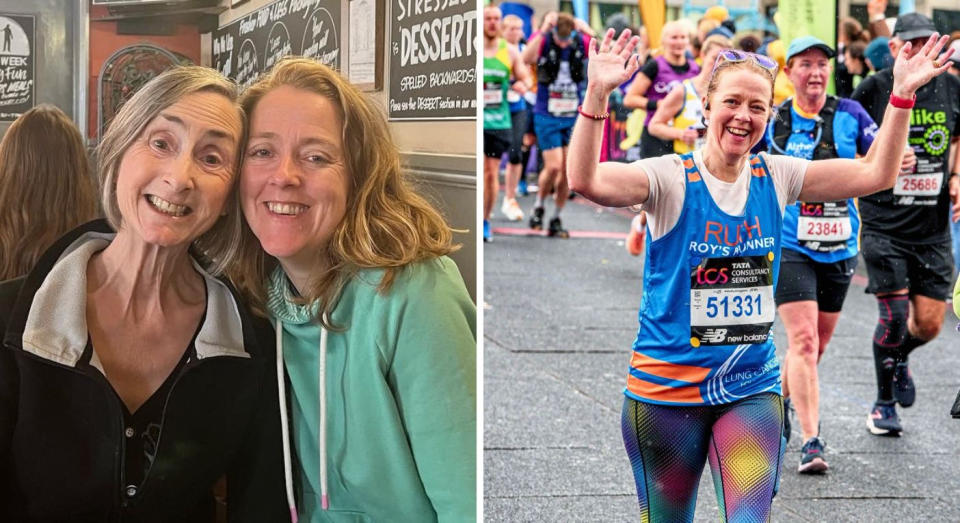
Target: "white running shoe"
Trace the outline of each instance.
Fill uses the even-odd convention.
[[[524,218],[524,214],[516,199],[504,197],[501,212],[511,221],[522,221]]]

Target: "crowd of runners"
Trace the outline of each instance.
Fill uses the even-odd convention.
[[[912,407],[917,393],[909,362],[914,351],[940,334],[950,299],[960,317],[960,281],[954,287],[960,249],[960,31],[941,36],[931,19],[917,12],[886,22],[883,1],[868,3],[869,28],[844,18],[835,44],[807,35],[786,41],[739,32],[724,8],[712,8],[695,24],[678,20],[663,25],[657,46],[648,45],[645,28],[630,28],[624,16],[610,17],[603,33],[566,13],[546,13],[523,33],[523,20],[492,5],[484,8],[484,241],[494,240],[489,220],[496,207],[501,166],[506,156],[502,213],[510,221],[528,220],[529,227],[556,238],[569,238],[560,214],[572,191],[602,205],[636,210],[625,245],[631,254],[645,252],[643,296],[625,393],[622,425],[625,445],[633,467],[641,510],[653,519],[686,520],[692,518],[696,481],[706,461],[713,469],[721,509],[729,520],[766,518],[778,484],[779,465],[794,422],[803,440],[797,471],[820,474],[829,469],[820,430],[818,364],[833,334],[858,260],[862,260],[879,310],[872,343],[878,396],[866,417],[867,430],[878,436],[899,436],[903,429],[896,408]],[[778,363],[770,333],[775,310],[787,333],[786,357]],[[539,172],[533,207],[521,209],[516,196],[525,192],[528,165]],[[734,477],[753,477],[746,487]],[[832,80],[838,95],[827,94]]]

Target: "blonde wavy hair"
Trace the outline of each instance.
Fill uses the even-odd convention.
[[[381,109],[333,69],[306,58],[284,58],[241,95],[241,103],[249,121],[262,98],[273,89],[288,86],[320,95],[333,104],[343,123],[341,138],[348,178],[347,211],[326,247],[327,264],[317,267],[311,277],[308,289],[301,289],[300,303],[318,303],[317,320],[327,329],[342,329],[331,323],[330,316],[344,287],[360,268],[377,268],[385,270],[377,291],[387,293],[399,271],[408,264],[448,254],[458,249],[452,242],[452,231],[439,212],[413,189]],[[266,281],[278,262],[263,251],[248,224],[244,220],[239,254],[229,273],[236,286],[249,298],[255,311],[265,315]]]
[[[106,219],[116,231],[121,228],[121,217],[116,195],[118,170],[125,153],[147,126],[165,109],[175,104],[188,95],[209,91],[223,96],[233,104],[237,104],[238,94],[237,86],[214,69],[198,66],[178,66],[166,71],[149,81],[122,106],[104,134],[97,150],[98,173],[100,181],[101,201]],[[194,241],[191,247],[193,254],[199,257],[211,273],[220,274],[234,257],[240,238],[241,218],[236,195],[237,185],[236,178],[231,189],[232,194],[227,200],[226,216],[222,217],[207,231]],[[238,172],[243,149],[243,137],[239,137],[236,156],[232,159],[236,174]],[[238,114],[243,115],[237,106]]]
[[[56,106],[43,104],[28,110],[10,125],[0,144],[0,281],[18,277],[29,272],[45,250],[60,236],[79,225],[94,218],[98,209],[91,169],[81,134],[70,118]]]

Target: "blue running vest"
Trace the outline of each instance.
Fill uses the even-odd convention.
[[[780,392],[779,370],[771,330],[775,313],[774,292],[778,277],[783,219],[772,179],[765,163],[760,156],[751,156],[749,192],[742,217],[729,215],[716,206],[690,153],[680,156],[685,170],[686,190],[679,221],[667,234],[649,244],[646,254],[643,295],[639,315],[640,324],[633,350],[625,395],[642,402],[672,405],[722,405],[765,391]]]

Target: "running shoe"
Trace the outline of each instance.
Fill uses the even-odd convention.
[[[483,220],[483,242],[492,242],[492,231],[491,226],[488,220]]]
[[[785,445],[789,443],[791,435],[791,416],[793,409],[790,398],[788,397],[783,399],[784,408],[783,429],[783,435],[785,439]]]
[[[517,189],[517,193],[521,196],[525,197],[529,195],[528,191],[528,187],[527,180],[522,176],[518,183]]]
[[[512,198],[505,198],[501,207],[501,212],[511,221],[523,221],[524,215],[516,199]]]
[[[894,387],[893,392],[896,401],[903,407],[909,407],[914,404],[916,395],[915,385],[906,362],[896,363],[893,380]]]
[[[569,238],[569,232],[563,228],[562,223],[559,217],[555,217],[550,220],[548,228],[548,236],[552,237],[563,238]]]
[[[896,412],[895,402],[875,402],[871,412],[867,419],[867,428],[873,434],[887,436],[899,436],[902,431],[902,427],[898,416]]]
[[[645,236],[645,220],[643,214],[639,214],[632,219],[627,239],[625,245],[628,252],[634,256],[639,256],[643,251]]]
[[[536,230],[543,230],[543,221],[544,209],[541,205],[540,207],[535,207],[529,221],[529,225],[531,229]]]
[[[798,470],[799,473],[810,474],[817,474],[826,472],[828,468],[828,464],[824,459],[824,445],[822,441],[819,437],[812,437],[805,442],[801,450],[801,458]]]

